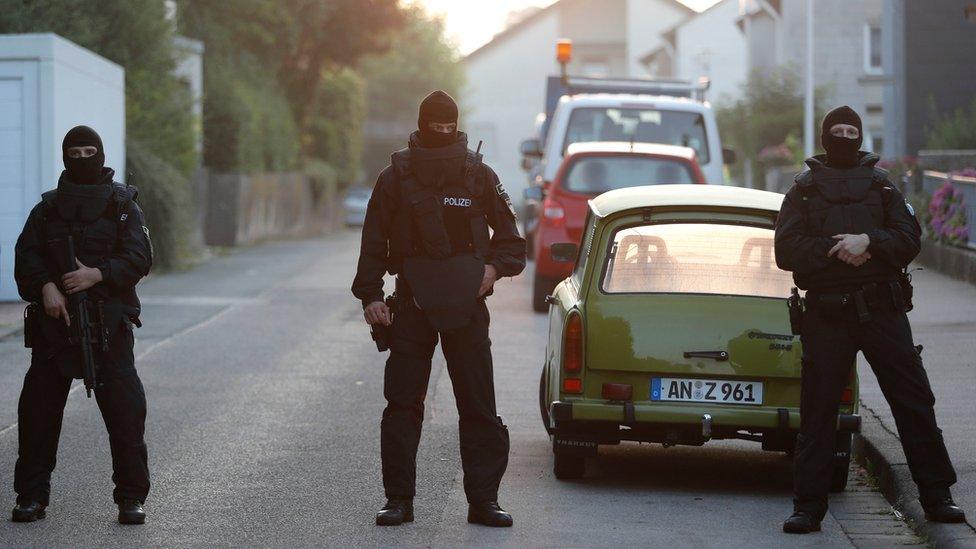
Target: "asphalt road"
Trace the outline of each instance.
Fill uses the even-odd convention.
[[[714,443],[700,449],[628,445],[603,449],[583,481],[561,482],[552,477],[549,441],[538,418],[537,389],[547,318],[529,312],[530,276],[500,282],[491,303],[499,408],[512,433],[512,454],[499,499],[515,518],[515,528],[496,530],[466,524],[453,397],[440,353],[435,358],[420,456],[416,523],[395,528],[377,528],[372,520],[383,501],[378,453],[384,355],[376,353],[349,287],[358,251],[357,234],[348,232],[320,240],[269,244],[218,258],[187,273],[150,278],[139,289],[145,300],[144,328],[138,331],[137,363],[150,402],[147,430],[153,485],[147,504],[148,524],[126,528],[115,523],[108,442],[95,403],[76,390],[68,400],[48,519],[31,525],[0,521],[0,546],[424,546],[593,547],[597,546],[714,547],[850,546],[861,538],[851,535],[844,517],[890,519],[876,494],[865,488],[834,498],[836,515],[827,516],[822,534],[800,537],[781,535],[780,523],[790,512],[790,461],[780,454],[764,453],[753,443]],[[12,474],[17,449],[16,404],[28,358],[18,339],[0,340],[0,501],[13,505]],[[871,528],[894,532],[899,525],[893,519]]]

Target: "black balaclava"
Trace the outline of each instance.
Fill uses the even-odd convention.
[[[452,123],[457,123],[459,112],[457,104],[451,96],[444,91],[438,90],[428,95],[423,101],[420,106],[418,122],[418,127],[422,146],[426,148],[437,148],[447,146],[456,142],[458,138],[457,130],[451,134],[436,132],[428,127],[431,122],[447,124]]]
[[[69,180],[78,184],[95,184],[101,180],[105,159],[102,141],[95,130],[87,126],[76,126],[67,132],[63,141],[62,148],[64,164]],[[83,158],[70,158],[67,151],[70,147],[93,146],[97,148],[97,153],[91,157]]]
[[[858,114],[850,107],[845,105],[834,109],[827,113],[822,122],[821,142],[826,152],[828,166],[836,168],[848,168],[856,166],[859,158],[859,151],[863,141],[862,121]],[[858,129],[859,137],[855,139],[835,136],[830,133],[830,129],[837,124],[850,124]]]

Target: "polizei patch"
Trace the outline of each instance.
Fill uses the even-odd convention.
[[[464,207],[466,208],[472,206],[472,200],[469,198],[445,197],[443,202],[444,206]]]

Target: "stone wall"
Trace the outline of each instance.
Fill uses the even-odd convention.
[[[204,221],[204,240],[208,246],[237,246],[275,238],[298,237],[322,233],[336,226],[340,217],[337,213],[338,201],[334,191],[325,193],[316,189],[309,177],[296,173],[272,173],[251,175],[229,174],[214,174],[208,180],[206,194],[206,215]]]
[[[923,240],[921,251],[916,260],[918,264],[937,271],[950,277],[976,285],[976,253],[972,250],[950,246],[927,240]]]

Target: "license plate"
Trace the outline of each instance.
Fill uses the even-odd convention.
[[[650,397],[651,401],[708,402],[727,404],[760,405],[763,401],[763,383],[754,381],[720,380],[669,378],[652,378]]]

